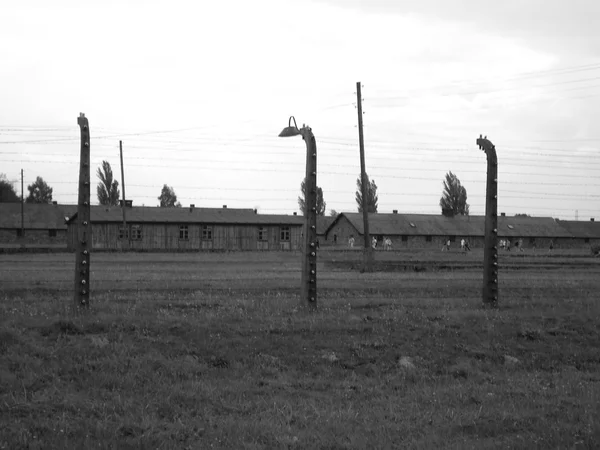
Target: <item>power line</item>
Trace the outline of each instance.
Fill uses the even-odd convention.
[[[540,193],[534,196],[524,196],[523,194],[536,194],[524,190],[504,189],[500,186],[501,199],[509,198],[514,199],[524,198],[550,200],[563,198],[570,199],[579,199],[584,200],[590,198],[600,198],[600,195],[592,194],[568,194]],[[242,192],[273,192],[273,188],[257,188],[247,187],[240,188],[205,186],[195,186],[182,184],[178,184],[176,189],[211,191]],[[402,196],[413,197],[416,195],[411,192],[401,192],[399,193],[382,191],[381,194],[387,196]],[[130,187],[160,189],[161,182],[154,185],[150,184],[129,184]],[[49,184],[61,184],[74,185],[79,184],[75,181],[53,180],[45,180]],[[353,190],[326,190],[325,194],[353,194]],[[300,189],[282,189],[278,188],[276,192],[293,193],[300,193]],[[418,197],[439,197],[439,194],[425,193],[420,193]],[[522,194],[517,196],[503,195],[505,193]],[[471,193],[470,197],[478,196]],[[479,194],[483,197],[484,193]]]
[[[385,156],[378,156],[382,152],[372,151],[371,159],[379,159],[387,161],[395,161],[422,163],[421,159],[410,160],[395,158],[399,156],[417,156],[412,152],[417,151],[419,156],[431,156],[436,155],[435,162],[439,162],[463,164],[480,164],[480,161],[473,160],[469,161],[458,155],[447,155],[458,159],[441,159],[436,156],[441,149],[411,148],[397,148],[393,154],[385,151]],[[558,168],[565,169],[565,161],[545,158],[542,159],[538,158],[533,159],[527,158],[513,158],[504,156],[503,159],[503,165],[520,165],[524,162],[532,161],[536,162],[535,166],[540,167]],[[50,153],[46,152],[40,153],[30,152],[26,155],[33,156],[61,156],[72,157],[72,154],[64,153]],[[128,160],[151,160],[164,159],[164,156],[146,156],[129,156]],[[567,155],[520,152],[527,156],[531,155],[546,156],[554,156],[560,158],[567,157]],[[448,149],[453,152],[468,152],[470,156],[474,158],[480,154],[468,149]],[[589,169],[600,162],[586,161],[585,166],[568,167],[572,169],[580,168],[583,169]],[[202,162],[198,159],[173,158],[169,161],[176,162]],[[284,156],[290,156],[289,153],[281,152],[261,152],[261,156],[267,155]],[[262,163],[255,157],[251,160],[241,160],[236,157],[237,162]],[[569,155],[568,158],[582,159],[589,158],[589,155]],[[228,163],[234,161],[226,160],[219,160],[211,158],[211,160],[205,162],[219,162]],[[247,152],[232,152],[227,154],[232,156],[241,154],[247,156]],[[15,155],[23,153],[10,151],[0,153],[6,155],[10,154]],[[539,164],[540,161],[549,163],[556,162],[558,166]],[[324,154],[324,159],[331,158],[337,158],[337,156]],[[96,160],[103,159],[107,155],[100,155],[93,158]],[[347,150],[343,150],[337,149],[336,151],[344,153],[352,153]],[[211,149],[201,149],[197,152],[209,151]],[[266,162],[263,164],[274,164],[271,162]],[[510,162],[516,160],[516,164]],[[345,165],[349,167],[353,167],[353,165]]]
[[[466,95],[472,95],[485,94],[518,90],[522,90],[546,87],[552,87],[567,84],[599,80],[600,76],[598,77],[593,77],[575,80],[564,80],[559,82],[526,86],[514,87],[509,87],[467,92],[455,92],[444,94],[439,94],[435,96],[442,97],[457,95],[463,96]],[[404,96],[379,97],[375,96],[370,99],[374,100],[405,100],[415,98],[412,96]],[[565,89],[564,91],[578,90],[600,87],[600,85],[594,85],[590,86],[584,86],[571,89]]]
[[[194,196],[194,202],[199,200],[216,202],[229,201],[236,201],[246,205],[249,201],[253,203],[264,201],[268,201],[272,203],[281,203],[289,202],[292,209],[292,203],[296,207],[296,198],[281,198],[253,197],[249,199],[241,199],[238,197],[224,197],[220,196],[216,197]],[[538,211],[572,212],[573,208],[555,207],[543,207],[537,206],[533,207],[525,205],[502,205],[502,209]],[[423,206],[422,202],[410,202],[402,201],[394,204],[396,208],[404,206]],[[137,201],[151,200],[152,202],[157,203],[157,196],[145,195],[135,195]],[[432,202],[430,207],[423,208],[421,211],[428,213],[434,210],[439,213],[439,206],[436,202]],[[346,205],[356,207],[356,201],[335,201],[335,205]],[[588,214],[596,214],[600,213],[600,209],[586,209],[578,208],[579,211]],[[260,208],[264,211],[286,211],[290,208]],[[485,203],[470,203],[471,207],[483,208]],[[76,198],[76,194],[68,194],[60,197]],[[406,213],[408,211],[402,210]]]
[[[581,72],[600,69],[600,63],[594,63],[581,66],[575,66],[570,68],[558,69],[552,69],[540,71],[524,72],[511,77],[493,78],[486,80],[463,80],[443,85],[406,90],[390,90],[378,91],[381,92],[390,92],[388,93],[399,92],[416,93],[424,91],[429,91],[435,89],[441,90],[462,88],[477,85],[508,82],[531,78],[545,77],[553,75],[560,76],[570,73]]]
[[[223,146],[246,148],[266,147],[264,142],[257,142],[256,137],[237,139],[201,136],[184,141],[166,141],[164,144],[175,144]],[[389,147],[397,151],[405,149],[412,151],[424,151],[428,150],[435,151],[446,150],[472,152],[472,150],[461,148],[460,149],[449,147],[444,142],[431,142],[431,144],[441,147],[426,147],[418,144],[428,144],[422,141],[414,144],[403,142],[399,143],[374,140],[369,140],[370,148]],[[318,140],[319,144],[329,144],[335,146],[347,146],[355,148],[356,144],[352,138],[331,137],[320,135]],[[568,151],[573,149],[561,149],[533,146],[521,145],[517,147],[521,152],[525,149],[538,149],[545,150],[545,153],[536,152],[535,155],[560,156],[555,152]],[[154,140],[145,145],[129,144],[131,148],[150,150],[155,146],[157,151],[166,148],[162,141]],[[199,147],[188,148],[174,147],[179,151],[199,152],[212,149]],[[270,142],[269,148],[288,149],[288,147]],[[116,148],[116,144],[110,145],[99,143],[94,147],[107,148]],[[570,156],[575,158],[588,157],[587,153]],[[256,134],[257,137],[274,138],[270,135]],[[579,139],[576,141],[592,141],[600,138],[590,138],[588,139]],[[269,152],[273,154],[289,154],[289,150],[285,152]],[[504,148],[513,148],[516,146],[504,144]],[[5,154],[21,154],[18,152],[1,152]],[[344,150],[327,148],[329,152]],[[441,140],[447,141],[447,137],[439,136]],[[428,133],[427,137],[439,137]],[[18,143],[25,143],[29,141],[14,141]],[[54,143],[56,142],[46,140],[43,142]],[[145,139],[137,140],[143,143]],[[566,140],[560,141],[556,142],[569,142]],[[598,155],[588,154],[593,157]]]
[[[177,129],[169,130],[164,130],[141,132],[130,133],[126,133],[110,135],[106,135],[94,136],[93,139],[99,139],[118,138],[126,136],[139,136],[157,134],[173,133],[193,130],[204,129],[208,127],[190,127],[188,128]],[[68,137],[70,138],[47,139],[40,140],[20,141],[0,141],[0,144],[13,144],[36,143],[54,142],[65,141],[78,140],[78,137]]]
[[[170,139],[166,140],[161,140],[154,137],[150,142],[143,138],[137,140],[137,142],[146,142],[166,144],[186,144],[209,143],[229,143],[252,142],[259,138],[265,138],[276,139],[272,134],[258,133],[254,133],[248,137],[240,138],[224,138],[219,136],[207,135],[191,137],[184,140],[176,140]],[[418,143],[430,143],[436,145],[445,146],[449,138],[447,135],[424,133],[417,133],[406,131],[401,135],[412,135],[439,138],[439,142],[430,141],[430,142],[419,141]],[[600,137],[591,137],[587,138],[553,139],[533,140],[529,140],[530,142],[553,143],[600,141]],[[357,145],[353,138],[329,137],[327,135],[319,134],[319,142],[326,142],[328,139],[331,143],[350,144]],[[158,131],[157,132],[129,133],[124,134],[142,136],[162,132]],[[371,139],[369,143],[377,143],[389,145],[397,145],[397,143],[391,142],[382,142]],[[27,141],[14,141],[17,143],[27,143]],[[545,147],[526,147],[524,148],[543,148],[548,149]],[[112,136],[98,136],[103,139]],[[512,141],[511,140],[504,141],[508,143]],[[97,144],[96,146],[103,145],[107,144]],[[263,145],[261,142],[256,145]],[[74,139],[74,137],[69,137],[69,139]],[[120,136],[118,133],[114,136]],[[113,146],[116,146],[116,142]]]
[[[495,99],[500,105],[484,106],[474,106],[483,111],[492,109],[500,106],[504,108],[512,108],[520,106],[529,106],[532,104],[550,102],[557,102],[561,101],[586,99],[600,96],[600,93],[587,95],[570,97],[568,96],[533,99],[529,99],[518,102],[507,102],[505,97]],[[438,108],[424,107],[423,112],[432,113],[445,113],[455,111],[462,111],[466,109],[472,112],[474,105],[470,104],[466,105],[462,104],[444,108]],[[389,104],[379,105],[384,108],[389,108],[408,107],[408,105],[399,105],[395,103],[389,103]],[[579,90],[583,88],[574,88],[572,89],[566,89],[563,91]],[[452,95],[461,95],[459,94],[449,94],[447,95],[441,95],[438,97],[446,97]],[[522,99],[522,96],[518,96],[513,99],[508,98],[508,100]],[[553,93],[546,93],[544,95],[560,93],[562,92],[555,92]],[[487,103],[492,103],[492,101],[487,101]],[[414,109],[414,105],[410,106]]]
[[[257,161],[242,161],[214,160],[208,161],[180,160],[181,163],[192,162],[201,162],[203,166],[191,166],[187,164],[183,166],[176,166],[172,164],[147,164],[127,163],[132,167],[150,167],[176,169],[197,170],[214,170],[214,167],[207,167],[207,165],[213,164],[220,164],[219,169],[223,172],[232,171],[244,171],[251,172],[255,170],[247,167],[232,167],[231,165],[224,167],[220,165],[224,163],[230,164],[234,163],[246,165],[250,162],[255,163]],[[530,173],[507,171],[501,171],[503,175],[525,176],[527,177],[536,176],[584,179],[594,179],[598,178],[597,176],[577,174],[551,173]],[[431,172],[437,173],[445,171],[447,169],[423,168],[410,168],[390,165],[384,166],[370,165],[371,169],[386,170],[393,170],[412,173]],[[78,165],[78,162],[72,161],[36,160],[35,163],[70,165]],[[285,167],[296,164],[283,162],[258,162],[260,166]],[[320,165],[324,167],[341,168],[354,168],[354,165],[334,164],[323,163]],[[463,170],[458,171],[462,173],[483,174],[485,170]],[[324,174],[353,175],[353,173],[345,172],[336,172],[320,171]],[[382,174],[377,174],[379,178],[386,177],[416,179],[413,177],[395,176]],[[262,171],[277,171],[296,172],[296,170],[288,169],[264,169],[263,167]],[[22,162],[19,160],[4,160],[8,162]],[[475,182],[482,182],[482,180],[478,180]]]
[[[471,149],[457,148],[405,147],[393,147],[388,150],[379,149],[379,144],[375,143],[370,148],[369,154],[371,159],[383,159],[387,161],[400,158],[393,158],[400,156],[436,156],[436,162],[441,162],[465,164],[480,164],[473,160],[469,161],[457,155],[451,153],[466,153],[471,157],[476,157],[479,153]],[[600,164],[600,161],[589,161],[590,157],[595,159],[596,155],[586,154],[569,154],[538,152],[528,152],[522,149],[513,147],[525,156],[542,156],[546,158],[519,158],[503,155],[502,160],[503,164],[516,165],[527,162],[535,162],[536,167],[542,167],[544,163],[558,163],[563,170],[566,164],[574,164],[568,161],[552,158],[568,158],[574,160],[586,159],[585,166],[570,167],[573,169],[578,168],[588,169]],[[41,153],[31,152],[25,153],[14,151],[3,151],[1,155],[9,155],[36,156],[40,155],[49,156],[66,156],[71,157],[74,155],[67,153]],[[259,161],[256,156],[272,155],[276,156],[289,157],[290,152],[274,151],[261,151],[260,155],[255,155],[253,162]],[[337,157],[326,152],[332,152],[350,154],[352,150],[334,149],[326,149],[324,159]],[[172,149],[182,152],[192,151],[196,153],[213,152],[213,148],[198,148],[196,149]],[[441,150],[451,157],[461,158],[456,160],[450,159],[441,159],[437,157]],[[147,156],[131,156],[127,159],[137,159],[148,160],[157,159],[157,157]],[[227,153],[232,156],[249,153],[242,150]],[[199,161],[193,159],[171,158],[171,161]],[[163,151],[164,149],[153,149],[132,145],[132,148],[144,148],[151,151]],[[96,160],[106,157],[105,155],[94,156]],[[6,161],[18,162],[23,161],[11,159]],[[420,164],[420,158],[414,161]],[[512,160],[518,164],[511,164]],[[342,143],[334,145],[347,145]],[[505,148],[513,148],[511,145]],[[551,168],[554,166],[546,165]]]

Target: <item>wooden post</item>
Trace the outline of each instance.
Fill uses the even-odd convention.
[[[121,174],[122,178],[122,203],[123,225],[123,236],[122,249],[129,248],[129,234],[127,229],[126,214],[126,202],[124,174],[123,155],[122,144],[122,140],[119,141],[120,151]]]
[[[301,284],[301,301],[307,303],[309,309],[313,310],[317,309],[317,235],[316,224],[317,212],[316,208],[317,204],[317,150],[315,138],[310,127],[305,126],[299,131],[305,141],[307,147],[306,170],[305,182],[306,186],[305,207],[306,208],[303,253]]]
[[[80,127],[81,140],[80,157],[79,186],[77,218],[77,227],[75,247],[76,251],[76,261],[74,287],[74,302],[76,309],[82,307],[89,307],[90,293],[90,254],[92,246],[91,224],[90,217],[90,137],[88,120],[82,112],[77,120]]]
[[[21,169],[21,238],[24,238],[24,190],[23,173],[23,169]]]
[[[357,96],[358,122],[361,175],[361,186],[364,239],[363,262],[363,270],[367,272],[372,271],[373,252],[372,251],[370,234],[369,230],[368,213],[368,190],[364,151],[364,140],[363,131],[361,82],[356,82]]]
[[[497,202],[498,182],[497,156],[495,146],[488,140],[480,135],[476,142],[480,149],[486,152],[487,160],[487,173],[486,196],[485,221],[484,256],[482,299],[484,306],[497,307],[498,303],[498,230]]]
[[[317,231],[316,226],[317,208],[317,148],[315,138],[310,127],[303,125],[302,129],[298,129],[295,119],[292,115],[287,125],[278,136],[280,137],[287,137],[301,135],[306,144],[306,162],[305,185],[306,194],[305,197],[305,221],[302,251],[301,274],[301,290],[300,297],[301,305],[307,305],[309,310],[315,310],[317,306]],[[292,127],[292,120],[294,124]]]

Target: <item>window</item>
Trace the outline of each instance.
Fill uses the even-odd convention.
[[[202,240],[212,240],[212,226],[204,225],[202,227]]]
[[[186,225],[181,225],[179,228],[179,239],[182,240],[188,240],[189,238],[188,230],[188,226]]]
[[[432,242],[432,236],[428,235],[427,237],[426,235],[426,242]]]
[[[142,240],[142,229],[141,225],[133,225],[132,224],[130,233],[131,235],[131,239],[134,240]]]
[[[21,229],[17,229],[16,232],[17,237],[22,237],[23,235],[23,230]]]
[[[56,237],[57,235],[57,230],[55,229],[49,229],[48,232],[49,237]]]
[[[268,239],[268,235],[267,228],[265,227],[259,227],[258,230],[258,240],[261,241],[267,241]]]
[[[284,227],[281,227],[280,230],[280,240],[283,241],[290,241],[290,227],[288,226]]]
[[[409,225],[413,228],[417,227],[416,226],[414,223],[410,222]]]
[[[585,238],[585,243],[589,243],[590,242],[590,238]]]
[[[129,229],[125,229],[122,227],[120,227],[119,230],[119,239],[128,239],[129,237]]]
[[[456,236],[450,236],[449,238],[450,242],[455,242],[456,240]]]
[[[514,226],[510,224],[508,224],[507,227],[512,230],[513,228],[514,230]]]
[[[402,235],[401,239],[403,243],[404,242],[407,242],[408,240],[408,236],[406,235]]]
[[[535,245],[536,243],[536,239],[534,237],[530,237],[532,238],[529,238],[529,244],[531,245]]]

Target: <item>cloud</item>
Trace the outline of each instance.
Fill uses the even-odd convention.
[[[291,114],[314,129],[319,147],[320,179],[329,207],[339,210],[352,209],[358,158],[355,82],[363,82],[367,168],[386,196],[381,196],[382,209],[399,209],[401,194],[437,213],[441,178],[449,168],[473,182],[473,192],[479,192],[481,154],[473,143],[479,133],[488,134],[509,158],[519,157],[519,144],[539,145],[540,139],[588,138],[595,133],[594,117],[600,112],[593,98],[572,99],[600,93],[600,82],[589,81],[600,69],[589,66],[598,34],[591,21],[582,20],[584,2],[492,2],[312,0],[301,4],[287,0],[269,0],[217,2],[114,0],[84,6],[75,0],[58,0],[49,5],[43,2],[12,2],[0,19],[0,59],[9,62],[0,68],[1,125],[45,126],[55,128],[54,135],[79,135],[75,118],[81,110],[90,120],[94,161],[118,162],[118,139],[124,138],[129,195],[138,203],[154,204],[163,182],[174,186],[183,203],[220,205],[227,192],[239,198],[238,206],[257,204],[256,190],[276,186],[277,201],[260,201],[263,210],[295,211],[298,186],[303,176],[304,142],[275,138]],[[77,169],[58,162],[79,151],[76,140],[54,144],[24,144],[16,147],[26,155],[16,162],[1,160],[13,179],[24,161],[27,176],[54,174],[56,196],[72,199]],[[1,140],[10,141],[24,137],[0,128]],[[194,131],[142,134],[194,127]],[[560,71],[570,63],[580,69]],[[586,14],[598,10],[591,2]],[[42,132],[30,131],[30,139]],[[206,186],[213,189],[202,197]]]
[[[318,0],[323,3],[374,14],[414,15],[424,19],[441,20],[459,25],[463,28],[501,37],[519,39],[524,44],[542,51],[554,51],[573,58],[573,50],[580,56],[597,56],[600,49],[600,31],[591,17],[597,17],[600,12],[600,4],[594,0],[574,0],[567,2],[560,0],[506,0],[501,2],[476,0],[407,0],[395,2],[384,0]]]

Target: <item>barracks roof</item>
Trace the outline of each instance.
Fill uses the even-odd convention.
[[[27,203],[23,203],[23,227],[26,229],[66,229],[66,219],[74,214],[77,209],[77,205],[38,204]],[[0,228],[5,229],[16,229],[21,227],[21,204],[20,203],[0,203]]]
[[[409,214],[393,214],[377,213],[369,215],[369,230],[371,234],[382,235],[418,235],[445,236],[449,235],[464,236],[484,236],[485,216],[462,216],[448,217],[441,215]],[[498,237],[573,237],[572,233],[559,224],[563,224],[550,217],[517,217],[499,216],[498,221]],[[341,213],[329,227],[328,232],[343,216],[347,219],[360,235],[364,233],[362,213]]]
[[[301,226],[303,222],[303,216],[285,215],[263,215],[255,213],[253,209],[215,208],[185,207],[174,207],[170,208],[134,206],[126,208],[126,218],[128,223],[199,223],[222,224],[244,224],[259,225],[263,224],[296,225]],[[121,223],[123,219],[122,207],[91,206],[91,223]],[[78,214],[74,214],[69,221],[74,221]]]
[[[317,234],[320,235],[324,235],[331,224],[335,219],[337,217],[327,216],[317,216]]]
[[[600,238],[600,222],[590,221],[565,221],[561,220],[557,223],[572,234],[578,237],[598,239]]]

